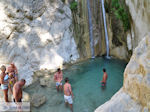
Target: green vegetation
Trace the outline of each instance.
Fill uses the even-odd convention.
[[[65,3],[65,0],[62,0],[63,3]]]
[[[107,2],[106,1],[105,6],[106,12],[110,13],[108,12],[110,12],[114,14],[115,14],[116,18],[122,21],[124,29],[124,31],[128,31],[126,30],[130,29],[130,24],[128,11],[127,11],[125,6],[123,2],[122,1],[124,0],[112,0],[111,3],[111,4],[109,7]]]
[[[77,9],[78,3],[76,1],[72,1],[74,2],[71,2],[70,7],[71,10],[73,11],[77,11]]]

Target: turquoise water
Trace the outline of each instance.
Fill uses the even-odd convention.
[[[120,60],[112,59],[108,60],[103,58],[95,58],[97,59],[93,59],[85,61],[81,63],[76,64],[65,70],[63,70],[64,77],[69,77],[72,88],[74,95],[75,96],[73,105],[74,111],[75,112],[92,112],[99,106],[107,101],[122,87],[123,81],[123,72],[125,68],[126,64],[126,62]],[[55,84],[52,85],[54,86],[50,88],[46,87],[45,88],[41,87],[37,82],[29,87],[24,91],[26,91],[31,95],[34,93],[41,93],[45,95],[47,99],[46,103],[40,107],[38,108],[32,108],[32,112],[70,112],[69,108],[65,108],[63,98],[63,93],[57,93],[55,88]],[[105,66],[106,69],[108,74],[107,86],[105,90],[104,91],[101,87],[100,81],[102,80],[102,76],[103,74],[102,70]]]

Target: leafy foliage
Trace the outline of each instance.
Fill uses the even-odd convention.
[[[121,0],[112,0],[111,3],[111,7],[108,6],[108,3],[105,3],[105,7],[107,12],[110,12],[115,14],[116,18],[122,21],[124,29],[124,31],[128,31],[126,30],[130,29],[130,24],[128,10],[127,12],[126,8],[124,4],[121,4]]]
[[[71,2],[70,7],[71,10],[73,11],[77,11],[77,9],[78,3],[76,1],[72,1],[74,2]]]

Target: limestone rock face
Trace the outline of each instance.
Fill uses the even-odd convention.
[[[139,102],[144,106],[149,107],[150,110],[150,35],[147,36],[141,41],[138,46],[135,50],[130,61],[125,70],[124,75],[124,89],[135,101]]]
[[[138,43],[142,40],[142,38],[150,32],[150,24],[149,26],[150,22],[150,1],[148,0],[125,0],[127,5],[129,8],[130,13],[132,21],[131,27],[132,31],[131,30],[132,37],[131,35],[132,44],[133,48],[137,47]]]
[[[127,59],[128,55],[127,51],[125,47],[126,46],[118,46],[120,47],[116,47],[112,49],[111,49],[110,53],[111,55],[120,59]]]
[[[78,51],[76,49],[76,44],[74,40],[71,26],[72,22],[72,17],[71,12],[68,6],[63,4],[60,0],[0,0],[0,16],[1,14],[0,21],[0,64],[9,64],[10,62],[14,62],[19,70],[19,78],[25,78],[28,86],[32,81],[32,76],[34,71],[41,69],[56,69],[57,67],[61,67],[63,63],[71,62],[77,60],[79,57]]]
[[[89,58],[93,57],[91,55],[91,50],[89,34],[89,20],[88,13],[87,0],[75,0],[78,1],[78,10],[76,11],[72,11],[73,19],[74,30],[75,40],[77,44],[77,46],[80,56],[81,59]],[[99,12],[102,12],[100,2],[100,0],[89,0],[90,4],[91,16],[92,21],[93,37],[94,44],[93,47],[95,52],[95,56],[101,56],[105,54],[106,52],[105,40],[104,31],[102,15],[103,14]]]
[[[141,105],[140,105],[132,99],[131,98],[129,95],[122,91],[124,90],[120,89],[121,90],[117,92],[111,99],[111,100],[102,105],[94,111],[97,112],[141,112],[141,107],[142,109]]]
[[[40,94],[36,94],[38,93],[34,94],[33,95],[31,100],[31,104],[35,107],[38,107],[45,103],[46,101],[46,97],[44,95]]]
[[[107,102],[98,108],[95,112],[116,112],[116,110],[119,112],[149,112],[150,110],[150,34],[144,38],[143,39],[139,44],[137,48],[134,51],[129,63],[128,64],[125,70],[124,75],[124,81],[123,88],[117,93],[113,96],[111,100]]]

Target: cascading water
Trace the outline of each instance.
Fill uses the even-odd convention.
[[[100,0],[103,2],[101,2],[102,6],[103,16],[104,25],[105,33],[106,47],[107,52],[106,57],[109,58],[110,58],[109,55],[109,44],[108,35],[106,21],[106,17],[104,4],[104,0]]]
[[[92,18],[90,6],[90,4],[89,0],[87,0],[88,13],[89,23],[89,28],[90,38],[90,42],[91,52],[92,58],[95,58],[94,43],[93,36],[93,31]]]

